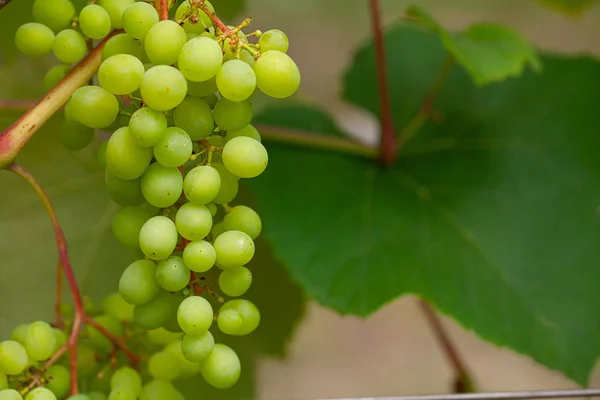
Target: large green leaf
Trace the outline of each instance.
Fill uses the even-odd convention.
[[[600,120],[596,116],[600,98],[600,63],[588,58],[570,59],[546,56],[544,74],[525,73],[524,77],[477,89],[466,74],[455,67],[437,105],[444,122],[438,125],[431,123],[401,152],[398,164],[388,170],[361,159],[276,145],[270,145],[270,169],[253,181],[269,237],[277,256],[285,262],[292,274],[318,301],[343,313],[366,316],[403,293],[415,293],[432,301],[437,307],[485,339],[527,355],[581,383],[585,383],[600,351],[600,268],[600,223],[596,212],[600,199]],[[445,55],[435,35],[398,27],[387,34],[391,91],[397,126],[404,124],[422,101]],[[377,114],[374,50],[370,43],[359,51],[346,78],[346,99]],[[303,122],[290,117],[288,127],[302,126]],[[271,117],[268,112],[258,120],[267,124]]]

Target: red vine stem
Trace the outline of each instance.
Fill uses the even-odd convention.
[[[62,316],[62,286],[64,270],[61,262],[59,259],[56,271],[56,275],[55,286],[56,284],[55,293],[55,302],[54,306],[55,322],[56,327],[60,329],[64,329],[64,322]]]
[[[388,80],[384,39],[383,31],[380,12],[379,0],[370,0],[370,13],[372,33],[374,40],[376,55],[377,78],[379,95],[381,126],[381,137],[379,153],[379,160],[385,165],[390,165],[395,162],[397,154],[397,149],[395,132],[392,114]]]
[[[231,29],[229,29],[225,23],[218,17],[214,11],[213,11],[206,5],[205,0],[192,0],[192,4],[197,7],[201,10],[210,18],[213,23],[221,32],[224,36],[228,37],[233,33]],[[236,34],[235,37],[231,39],[230,44],[234,45],[236,40],[237,36]]]
[[[140,361],[140,358],[133,353],[120,338],[117,337],[96,321],[87,315],[84,315],[84,323],[93,327],[99,331],[100,333],[113,342],[114,345],[124,352],[134,367],[137,367],[137,365]]]
[[[169,18],[169,7],[168,0],[155,0],[154,3],[156,10],[158,11],[160,20],[168,20]]]

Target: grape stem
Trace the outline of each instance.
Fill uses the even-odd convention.
[[[108,39],[121,31],[115,31],[109,35],[97,46],[54,87],[42,98],[9,127],[0,134],[0,169],[5,169],[10,167],[24,146],[44,123],[66,103],[74,91],[88,82],[97,70],[101,62],[102,50]]]
[[[461,357],[456,346],[452,341],[441,320],[430,304],[424,300],[419,300],[420,307],[432,330],[437,340],[442,348],[454,370],[455,374],[453,385],[454,393],[471,393],[476,391],[473,381],[462,358]]]
[[[227,27],[227,25],[218,17],[214,11],[213,11],[206,5],[205,0],[191,0],[192,5],[198,8],[206,14],[217,28],[221,32],[223,36],[231,38],[230,44],[234,45],[238,37],[236,33]]]
[[[155,0],[154,3],[155,3],[155,7],[159,14],[160,20],[165,20],[169,19],[169,4],[168,0]]]
[[[369,4],[371,23],[371,28],[374,40],[376,55],[377,76],[380,108],[381,136],[379,151],[379,159],[381,163],[388,166],[393,164],[397,157],[397,148],[394,124],[392,114],[387,73],[386,58],[383,31],[380,12],[379,0],[370,0]]]
[[[43,368],[39,373],[41,374],[60,359],[66,352],[70,351],[70,365],[71,385],[70,390],[71,394],[78,394],[77,367],[77,346],[80,332],[84,323],[88,324],[96,329],[110,340],[127,355],[133,365],[137,366],[139,359],[122,341],[88,316],[85,312],[79,287],[73,271],[68,253],[67,241],[53,206],[49,198],[37,180],[24,168],[14,162],[8,169],[26,181],[33,189],[42,202],[53,227],[59,258],[57,273],[57,292],[62,291],[62,274],[66,277],[73,300],[75,313],[70,335],[66,343],[58,349],[56,353],[46,362]],[[55,304],[55,312],[60,312],[60,307]],[[33,385],[29,385],[25,390],[30,390]]]
[[[1,9],[7,5],[12,1],[10,0],[0,0],[0,9]]]

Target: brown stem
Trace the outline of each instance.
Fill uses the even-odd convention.
[[[451,340],[440,319],[433,308],[425,300],[420,300],[421,309],[436,337],[451,365],[455,372],[454,389],[454,393],[461,393],[474,392],[474,386],[469,373],[456,347]]]
[[[84,322],[98,330],[99,332],[111,341],[112,341],[114,345],[124,352],[129,359],[131,363],[136,368],[140,360],[140,358],[133,353],[122,340],[110,332],[106,328],[90,317],[84,314]]]
[[[379,96],[381,125],[381,137],[379,153],[379,160],[385,165],[390,165],[395,162],[397,154],[397,149],[394,125],[392,114],[388,80],[384,39],[383,31],[380,12],[379,0],[370,0],[370,7],[371,27],[375,45],[377,74]]]
[[[206,5],[205,0],[191,0],[192,4],[197,7],[205,13],[211,20],[216,27],[223,35],[227,37],[231,36],[233,32],[227,26],[216,14],[214,11],[213,11]],[[235,42],[237,35],[232,39],[231,37],[231,42]]]
[[[168,20],[169,18],[169,7],[168,0],[155,0],[155,6],[157,10],[159,13],[160,20]]]
[[[55,302],[54,306],[55,322],[56,327],[60,329],[64,329],[64,322],[62,314],[62,286],[64,271],[61,261],[59,260],[56,270],[55,289]]]
[[[12,1],[10,0],[0,0],[0,9],[1,9],[7,5]]]

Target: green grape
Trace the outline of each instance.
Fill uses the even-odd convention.
[[[17,30],[15,36],[15,45],[20,52],[30,57],[37,58],[43,57],[49,54],[52,50],[55,36],[51,29],[42,24],[32,22],[20,26]]]
[[[218,210],[217,205],[213,203],[210,203],[206,205],[211,213],[211,214],[213,217],[217,214]]]
[[[147,70],[141,84],[141,93],[144,103],[156,110],[161,111],[166,111],[174,108],[184,100],[187,92],[187,81],[180,71],[173,67],[165,65],[158,65]]]
[[[286,34],[280,30],[276,29],[272,29],[263,33],[260,37],[258,42],[260,45],[260,49],[263,53],[269,50],[276,50],[281,52],[286,53],[289,48],[289,42],[288,38]]]
[[[39,387],[32,390],[25,396],[25,400],[57,400],[57,397],[48,389],[41,387]]]
[[[99,331],[90,325],[85,328],[92,346],[100,351],[107,353],[113,348],[112,342]],[[97,323],[115,336],[120,337],[123,335],[123,327],[120,320],[112,316],[104,314],[96,317],[94,319]]]
[[[144,197],[151,205],[161,208],[166,208],[176,203],[181,196],[183,184],[183,178],[180,171],[176,168],[168,168],[158,163],[153,163],[142,177],[141,186]]]
[[[162,400],[171,399],[175,400],[177,391],[171,383],[167,381],[153,380],[148,383],[144,386],[140,395],[139,400]]]
[[[147,303],[135,307],[134,312],[134,322],[140,327],[146,330],[156,329],[160,327],[164,327],[171,320],[175,318],[180,302],[180,297],[176,295],[163,291],[162,291],[154,299]]]
[[[205,380],[211,385],[220,389],[224,389],[232,387],[239,379],[241,371],[241,365],[238,357],[234,350],[223,344],[215,344],[214,349],[202,364],[201,373]]]
[[[8,379],[6,374],[2,372],[0,372],[0,391],[4,390],[8,388]]]
[[[148,260],[137,260],[128,266],[120,277],[118,288],[119,293],[126,302],[132,305],[141,305],[147,303],[157,296],[160,291],[160,287],[156,279],[156,264]]]
[[[185,288],[190,281],[191,274],[189,269],[186,266],[182,258],[177,256],[171,256],[164,260],[163,260],[158,264],[156,272],[156,279],[160,286],[164,289],[171,292],[176,292]]]
[[[70,107],[70,113],[73,119],[89,127],[99,129],[105,128],[115,121],[119,112],[119,104],[115,96],[100,87],[94,86],[83,86],[75,91],[69,100],[68,107]]]
[[[216,80],[219,91],[224,98],[236,102],[244,101],[250,97],[256,88],[256,77],[252,67],[243,61],[234,59],[223,64],[217,75]]]
[[[213,134],[215,135],[212,135],[207,138],[206,139],[210,145],[217,147],[223,147],[224,143],[224,138],[221,136],[217,134]],[[216,154],[213,153],[213,158]]]
[[[24,344],[29,325],[30,324],[19,324],[13,329],[11,333],[10,340],[12,340],[21,343],[19,344]]]
[[[77,63],[83,59],[87,51],[87,45],[83,36],[79,32],[72,29],[66,29],[61,31],[55,36],[52,47],[53,52],[57,59],[66,64],[73,64]]]
[[[221,157],[226,168],[233,174],[242,178],[252,178],[258,176],[266,169],[268,162],[268,153],[261,143],[249,137],[240,136],[232,139],[226,143],[223,149]]]
[[[212,245],[208,241],[199,240],[201,241],[190,242],[185,248],[183,252],[183,259],[186,266],[191,270],[195,272],[202,273],[208,271],[214,266],[216,259],[216,253]]]
[[[122,296],[118,292],[114,292],[105,297],[102,302],[102,310],[108,315],[112,316],[120,321],[127,322],[131,322],[133,319],[133,313],[134,309],[132,305],[125,301]]]
[[[148,364],[149,373],[153,378],[166,381],[172,381],[180,376],[180,366],[179,361],[172,353],[165,351],[161,351],[153,354],[149,359]]]
[[[80,399],[83,400],[108,400],[106,396],[103,393],[95,391],[96,392],[92,392],[87,395],[89,399]],[[72,399],[68,399],[66,400],[70,400]]]
[[[241,129],[243,128],[251,122],[253,115],[253,111],[251,103],[247,101],[235,102],[229,100],[225,98],[221,98],[214,107],[214,118],[216,123],[222,130],[229,131]]]
[[[238,267],[225,270],[223,270],[219,276],[219,286],[223,293],[232,297],[238,297],[247,292],[251,285],[252,281],[252,275],[249,269],[242,267]]]
[[[135,249],[139,249],[139,234],[142,226],[151,216],[147,211],[135,206],[121,207],[114,216],[112,220],[111,226],[113,233],[118,240],[127,246]]]
[[[125,180],[132,180],[138,178],[143,175],[148,168],[152,157],[152,153],[151,149],[138,146],[135,140],[129,131],[129,127],[122,127],[113,133],[108,142],[106,154],[107,169],[108,169],[119,178]]]
[[[163,136],[167,127],[167,120],[164,114],[148,107],[143,107],[132,114],[129,124],[130,131],[139,146],[146,147],[151,147],[157,144]],[[138,4],[145,4],[143,3],[135,3]]]
[[[163,20],[153,25],[147,33],[144,43],[146,53],[149,59],[153,64],[160,65],[171,65],[177,63],[179,54],[186,43],[187,37],[183,28],[173,20]]]
[[[233,60],[236,56],[236,46],[234,46],[233,50],[230,44],[231,39],[227,38],[222,44],[224,53],[224,61],[226,61]],[[241,31],[238,32],[239,41],[243,43],[247,44],[249,43],[247,38],[245,34]],[[229,29],[233,29],[234,27],[229,25]]]
[[[132,93],[138,89],[145,74],[145,69],[141,61],[137,58],[128,54],[120,54],[109,57],[102,62],[98,71],[98,79],[101,86],[109,92],[118,95],[123,95]]]
[[[195,33],[200,33],[204,32],[206,28],[209,28],[213,26],[211,19],[202,11],[198,9],[191,9],[189,0],[185,0],[187,1],[182,2],[176,11],[175,18],[178,22],[185,19],[183,27],[186,32]],[[214,7],[209,1],[205,1],[205,3],[208,7],[208,8],[214,12]],[[188,18],[192,15],[198,17],[198,23],[192,23],[192,18]]]
[[[93,347],[87,344],[83,343],[79,343],[77,352],[78,356],[77,363],[77,369],[80,376],[89,376],[97,371],[98,362],[96,358],[96,352]]]
[[[189,160],[193,149],[193,145],[189,135],[183,130],[177,127],[169,127],[166,130],[162,138],[153,148],[154,157],[159,163],[166,167],[176,168],[182,165]]]
[[[150,4],[142,2],[137,2],[127,7],[124,12],[122,18],[123,27],[128,34],[134,38],[141,40],[144,40],[149,31],[159,20],[159,16],[155,8]]]
[[[253,125],[249,124],[243,128],[227,132],[227,134],[224,138],[224,143],[228,142],[232,139],[240,136],[249,137],[254,139],[261,143],[262,140],[260,134],[256,128]]]
[[[192,241],[204,239],[210,232],[212,225],[212,215],[206,206],[193,204],[194,203],[186,203],[177,212],[175,221],[178,232],[183,237]]]
[[[179,306],[177,313],[177,320],[184,333],[191,335],[200,335],[205,333],[210,327],[213,321],[213,311],[212,307],[208,301],[202,297],[198,296],[191,296],[183,300]]]
[[[174,222],[169,218],[162,216],[154,216],[145,223],[140,232],[140,246],[144,254],[151,259],[156,260],[162,260],[169,256],[174,250],[177,244],[178,236],[177,230]]]
[[[68,27],[75,16],[76,11],[74,6],[70,0],[35,0],[33,6],[33,17],[36,21],[45,25],[56,32]]]
[[[178,360],[180,372],[180,378],[185,378],[195,376],[200,373],[200,367],[199,363],[195,363],[190,361],[186,359],[182,352],[182,340],[178,340],[173,342],[166,346],[164,350],[171,353]]]
[[[186,175],[183,182],[183,188],[186,198],[194,204],[203,205],[213,201],[220,191],[221,183],[221,177],[218,171],[211,166],[197,166],[190,170]]]
[[[111,24],[113,29],[119,29],[123,28],[123,22],[122,20],[124,12],[130,5],[134,4],[135,0],[98,0],[99,5],[106,9],[111,19]]]
[[[253,258],[255,250],[254,242],[252,240],[246,233],[239,231],[226,231],[219,235],[214,241],[213,246],[215,248],[217,265],[224,269],[239,267],[245,265]]]
[[[56,346],[56,337],[51,326],[47,323],[42,321],[37,321],[30,324],[26,333],[24,346],[29,357],[35,361],[39,361],[49,359],[52,355]]]
[[[240,57],[239,59],[247,64],[252,67],[253,67],[255,63],[255,59],[253,55],[246,50],[242,50],[240,53]]]
[[[5,390],[0,390],[0,400],[23,400],[22,396],[16,390],[12,389],[3,389]]]
[[[221,313],[226,310],[233,309],[240,313],[243,318],[243,324],[240,330],[233,334],[238,335],[246,335],[254,331],[259,326],[260,320],[260,314],[258,308],[250,301],[243,299],[236,299],[225,302],[221,307],[219,312]]]
[[[66,149],[73,151],[81,150],[89,145],[92,141],[94,137],[94,129],[86,126],[78,122],[65,120],[62,124],[59,134],[61,143]]]
[[[214,109],[219,99],[219,97],[215,94],[211,94],[211,95],[203,97],[201,98],[204,100],[205,100],[211,109]]]
[[[221,178],[221,182],[220,189],[218,194],[213,201],[216,204],[226,204],[232,201],[237,196],[239,188],[238,178],[233,176],[230,172],[226,171],[225,167],[220,164],[215,163],[213,166],[219,173]]]
[[[43,87],[44,91],[48,91],[51,89],[67,75],[71,70],[71,66],[60,64],[62,65],[57,65],[51,68],[46,74],[44,78]]]
[[[237,311],[233,309],[226,309],[219,313],[217,320],[217,323],[220,331],[226,334],[231,335],[235,335],[239,333],[242,329],[244,322],[242,315]]]
[[[260,235],[262,228],[262,223],[260,217],[256,212],[247,206],[240,205],[232,208],[224,217],[224,223],[227,230],[234,230],[241,231],[249,235],[254,240]]]
[[[201,98],[188,96],[183,101],[174,111],[173,116],[174,125],[182,129],[188,134],[190,138],[196,141],[202,139],[211,134],[214,128],[214,121],[212,111],[206,102]]]
[[[111,390],[108,397],[108,400],[136,400],[137,396],[128,388],[124,387],[118,387]]]
[[[206,359],[213,350],[215,345],[214,336],[208,331],[198,336],[186,335],[185,334],[181,342],[181,351],[184,357],[189,361],[198,363]]]
[[[110,380],[110,387],[113,389],[119,387],[126,387],[137,396],[141,392],[142,386],[142,379],[138,371],[128,366],[123,366],[125,367],[121,367],[114,372]]]
[[[95,4],[91,4],[84,7],[79,14],[79,26],[83,33],[89,38],[99,40],[107,36],[111,30],[111,21],[109,13],[101,6]]]
[[[157,345],[167,345],[180,339],[182,335],[181,331],[177,333],[168,331],[161,327],[147,332],[147,336],[150,342]]]
[[[119,54],[128,54],[134,56],[143,61],[146,58],[143,46],[140,42],[129,35],[124,33],[111,37],[105,44],[102,54],[102,61],[112,56]]]
[[[59,350],[67,341],[67,337],[65,333],[65,332],[60,329],[56,328],[53,328],[53,332],[55,336],[55,348],[53,353]]]
[[[257,85],[260,90],[267,95],[274,98],[285,98],[294,94],[299,87],[301,79],[300,71],[294,61],[285,53],[275,50],[269,50],[261,54],[261,55],[254,65],[254,71],[256,75]]]
[[[106,169],[105,176],[105,182],[110,196],[116,203],[122,206],[140,205],[144,200],[141,189],[141,178],[133,180],[122,180],[117,177],[108,169]],[[106,155],[103,159],[106,160]]]
[[[220,46],[215,40],[205,37],[196,37],[186,42],[178,56],[178,66],[184,76],[189,80],[195,82],[202,82],[207,81],[215,77],[221,68],[223,61],[223,54]]]
[[[216,84],[216,76],[212,78],[203,82],[194,82],[189,80],[187,81],[188,87],[188,95],[196,97],[204,97],[212,95],[218,90]]]
[[[77,395],[70,396],[65,400],[91,400],[91,397],[87,395],[83,394],[75,394]],[[105,397],[102,399],[104,400],[107,398]]]
[[[63,398],[69,394],[71,380],[70,377],[70,373],[69,369],[61,365],[53,365],[48,369],[47,374],[48,378],[48,382],[45,387],[54,393],[57,398]]]

